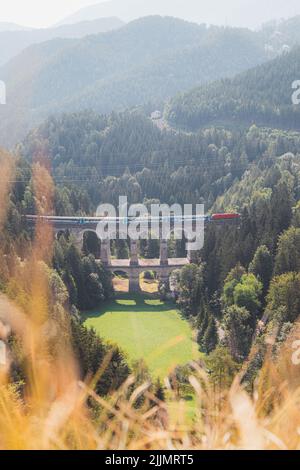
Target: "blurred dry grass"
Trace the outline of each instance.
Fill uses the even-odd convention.
[[[135,379],[131,376],[120,389],[109,397],[104,399],[96,395],[93,389],[94,378],[87,378],[85,382],[81,381],[68,339],[68,314],[63,315],[63,341],[58,341],[58,347],[50,353],[48,329],[46,327],[51,309],[49,290],[45,277],[40,274],[39,263],[51,259],[52,229],[40,223],[36,230],[35,242],[28,256],[25,270],[15,272],[16,281],[30,286],[29,294],[21,306],[1,294],[0,299],[0,336],[4,341],[8,333],[8,325],[21,339],[25,353],[27,382],[24,397],[19,396],[8,375],[9,363],[1,369],[0,382],[0,449],[185,449],[300,449],[300,399],[299,366],[294,366],[291,361],[292,341],[298,337],[298,327],[283,347],[277,362],[269,354],[251,395],[244,390],[238,375],[229,390],[221,390],[212,385],[206,372],[198,364],[194,364],[190,382],[196,393],[196,413],[193,421],[187,420],[186,403],[178,398],[167,381],[169,402],[165,404],[151,396],[148,383],[134,387]],[[53,184],[46,170],[37,165],[33,169],[37,204],[40,213],[52,211]],[[13,166],[8,158],[1,162],[1,173],[8,182],[13,174]],[[99,407],[97,419],[91,415],[86,403],[88,396]],[[9,185],[1,182],[0,193],[1,201],[7,201]],[[136,409],[135,404],[138,397],[143,395],[145,399],[142,408]],[[5,202],[0,211],[0,225],[5,218]],[[99,374],[103,373],[106,364],[101,364]]]

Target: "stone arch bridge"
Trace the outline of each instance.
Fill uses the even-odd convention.
[[[168,244],[167,240],[160,238],[160,259],[139,259],[138,244],[137,240],[130,240],[130,254],[129,259],[111,259],[110,240],[106,239],[101,240],[101,245],[100,260],[111,273],[122,272],[128,275],[129,281],[129,292],[135,292],[140,289],[139,282],[139,277],[142,272],[148,271],[155,271],[160,281],[167,283],[170,275],[173,271],[195,261],[195,252],[188,252],[186,258],[168,258]],[[29,225],[34,225],[38,223],[47,223],[51,225],[56,236],[62,232],[68,231],[73,238],[78,248],[82,251],[84,236],[84,232],[93,232],[97,234],[97,227],[99,223],[104,218],[94,217],[89,218],[71,217],[45,216],[26,215],[26,219]],[[215,214],[211,216],[205,216],[205,223],[210,222],[214,222],[219,223],[236,221],[240,217],[239,214]]]
[[[140,290],[140,284],[139,282],[140,274],[146,271],[154,271],[161,282],[168,283],[170,275],[174,270],[179,269],[193,261],[193,253],[188,253],[186,258],[168,258],[168,240],[160,239],[160,259],[143,259],[139,258],[139,252],[138,243],[135,239],[130,241],[130,252],[129,259],[113,259],[111,255],[110,239],[100,240],[100,260],[107,269],[112,273],[122,272],[128,276],[129,282],[129,292],[136,292]],[[61,233],[67,231],[72,237],[78,249],[82,250],[83,246],[84,236],[85,232],[93,232],[97,234],[97,226],[100,219],[94,218],[58,217],[48,217],[26,216],[27,221],[30,225],[34,225],[38,222],[51,224],[56,237]]]

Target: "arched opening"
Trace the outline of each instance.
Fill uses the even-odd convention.
[[[101,251],[100,250],[100,241],[95,231],[85,231],[83,234],[83,253],[86,255],[92,254],[97,260],[98,258],[99,260]]]
[[[128,239],[125,240],[117,238],[113,240],[111,240],[111,252],[112,258],[117,259],[129,259],[130,255],[130,244]]]
[[[157,274],[156,271],[151,270],[151,266],[149,269],[142,272],[139,277],[139,284],[141,292],[150,293],[150,294],[154,294],[158,293],[159,283],[159,279]]]
[[[120,292],[125,293],[129,292],[129,277],[127,273],[121,270],[117,270],[113,272],[113,278],[112,280],[115,293],[116,292]]]
[[[186,239],[183,230],[178,230],[172,229],[170,232],[168,240],[168,258],[175,258],[173,259],[185,258],[187,257],[186,244]]]
[[[140,240],[140,253],[142,258],[147,259],[157,259],[159,258],[160,248],[160,241],[157,239],[151,238],[151,234],[149,232],[149,238]]]

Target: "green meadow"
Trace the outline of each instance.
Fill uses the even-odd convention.
[[[153,377],[165,378],[177,365],[183,365],[190,361],[199,357],[197,344],[193,341],[191,328],[188,322],[183,319],[172,303],[164,302],[149,295],[120,294],[117,298],[107,303],[100,309],[84,313],[85,325],[95,329],[101,337],[111,343],[116,344],[124,351],[130,364],[141,359],[145,361]]]

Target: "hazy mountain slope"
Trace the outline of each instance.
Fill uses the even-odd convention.
[[[232,76],[236,72],[249,68],[263,57],[262,51],[239,31],[226,31],[210,38],[212,39],[199,46],[189,46],[180,50],[163,54],[153,61],[149,61],[145,64],[132,67],[124,74],[97,81],[92,87],[88,87],[81,93],[62,102],[66,110],[79,110],[85,108],[92,108],[101,112],[109,112],[113,109],[122,109],[157,100],[166,100],[182,90],[187,90],[195,85],[211,81],[218,77]]]
[[[6,22],[0,22],[0,32],[7,31],[22,31],[29,30],[32,28],[28,28],[24,26],[19,25],[14,23]]]
[[[111,33],[89,36],[81,40],[56,40],[47,42],[30,47],[0,70],[1,77],[7,83],[8,93],[8,102],[19,104],[21,96],[24,102],[24,90],[30,89],[30,94],[26,94],[26,103],[31,107],[43,106],[55,101],[71,97],[96,81],[116,74],[119,78],[131,68],[145,64],[168,52],[173,53],[180,49],[191,45],[200,43],[206,32],[206,28],[173,19],[165,19],[157,17],[140,20]],[[27,79],[29,70],[30,80]],[[155,27],[155,35],[152,34]]]
[[[161,15],[174,16],[190,21],[212,24],[257,28],[263,23],[270,20],[270,18],[278,19],[291,17],[300,12],[299,0],[290,0],[286,3],[281,0],[246,0],[227,0],[221,8],[219,0],[211,0],[207,2],[196,0],[107,0],[84,8],[63,19],[62,23],[71,23],[106,16],[117,16],[125,21],[130,21],[139,17],[157,14]]]
[[[300,14],[287,20],[283,20],[278,22],[270,22],[263,26],[262,30],[259,33],[266,45],[270,50],[274,52],[283,50],[294,46],[300,44]]]
[[[31,46],[0,70],[0,75],[7,85],[7,106],[0,109],[0,142],[7,144],[16,141],[16,134],[22,135],[32,125],[53,112],[70,111],[91,108],[99,112],[108,112],[159,100],[164,100],[179,92],[208,81],[235,74],[265,60],[266,56],[263,47],[258,44],[256,34],[246,30],[235,30],[197,25],[172,18],[148,17],[133,22],[115,31],[79,39],[62,39]],[[18,117],[19,122],[13,125],[14,120]]]
[[[168,118],[174,125],[196,129],[200,127],[214,125],[237,126],[248,126],[254,123],[267,126],[300,129],[300,106],[292,105],[292,83],[300,78],[300,48],[295,48],[292,52],[283,55],[269,62],[244,73],[232,79],[224,80],[195,89],[188,93],[178,96],[171,101],[168,110]]]
[[[21,52],[22,50],[31,45],[56,38],[78,38],[93,34],[110,31],[118,28],[124,25],[122,21],[115,17],[111,17],[109,18],[102,18],[91,21],[86,21],[74,24],[64,25],[53,28],[45,29],[26,30],[14,31],[15,30],[1,32],[1,25],[0,28],[0,66]]]
[[[191,21],[198,21],[202,22],[201,17],[201,10],[203,10],[203,6],[199,7],[199,0],[150,0],[110,0],[96,3],[92,5],[83,8],[71,15],[63,19],[59,24],[66,24],[84,20],[88,20],[113,14],[116,15],[126,21],[131,21],[140,17],[152,15],[174,16]]]

